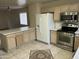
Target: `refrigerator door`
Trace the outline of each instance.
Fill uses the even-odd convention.
[[[39,37],[37,33],[37,36],[38,39],[37,40],[47,43],[50,43],[50,30],[52,26],[51,27],[52,23],[51,25],[52,20],[51,22],[50,19],[54,20],[52,19],[53,17],[50,18],[50,14],[46,13],[48,14],[40,14],[39,18],[40,16],[39,22],[39,26],[40,38],[38,38],[38,36]],[[51,13],[51,15],[52,15],[52,14]]]
[[[41,37],[40,41],[48,43],[49,42],[48,38],[49,40],[49,34],[48,36],[49,32],[48,21],[48,19],[47,14],[41,14],[40,17],[40,29]]]
[[[53,30],[54,28],[54,23],[53,14],[49,14],[48,12],[48,26],[49,30]]]
[[[41,35],[40,28],[40,15],[38,13],[36,16],[36,39],[39,40],[41,39]]]

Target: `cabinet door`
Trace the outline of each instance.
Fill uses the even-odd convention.
[[[0,39],[0,49],[1,47],[1,37]]]
[[[8,51],[14,49],[12,48],[16,48],[15,35],[13,34],[5,36],[4,36],[2,40],[1,39],[1,44],[3,45],[1,45],[4,50],[8,52]]]
[[[35,39],[35,29],[31,29],[30,31],[29,29],[29,33],[30,41],[36,40]]]
[[[69,5],[64,5],[60,7],[60,12],[65,12],[69,10]]]
[[[60,19],[60,7],[56,7],[54,10],[54,21],[59,21]]]
[[[15,37],[7,37],[6,41],[7,39],[7,48],[8,50],[16,47]]]
[[[79,46],[79,37],[77,35],[75,38],[75,51]]]
[[[16,42],[16,45],[17,47],[22,45],[23,43],[23,34],[18,34],[18,36],[17,34],[15,38]]]
[[[24,31],[23,34],[24,43],[30,42],[29,41],[29,31]]]
[[[56,44],[57,42],[57,32],[53,31],[51,31],[51,43]]]
[[[78,11],[78,4],[72,4],[74,5],[70,5],[69,8],[70,11]]]

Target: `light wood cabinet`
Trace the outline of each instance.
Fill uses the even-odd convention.
[[[15,37],[7,37],[7,50],[9,50],[16,47]]]
[[[3,35],[1,41],[1,46],[4,50],[8,52],[10,50],[16,48],[15,35],[13,34],[9,35],[3,37]]]
[[[72,4],[74,5],[69,5],[69,11],[78,11],[78,4]]]
[[[30,35],[29,31],[24,31],[23,34],[24,43],[28,43],[29,41],[29,36],[30,38],[29,33]]]
[[[35,39],[35,31],[36,30],[32,29],[28,31],[24,31],[23,35],[24,43],[28,43],[28,42],[36,40]]]
[[[57,42],[57,32],[55,31],[51,31],[51,43],[56,44]]]
[[[29,30],[29,35],[30,37],[29,36],[30,41],[34,41],[35,39],[35,29],[31,29],[33,30]]]
[[[72,4],[70,5],[69,3],[68,5],[64,5],[59,8],[61,8],[61,12],[70,11],[78,11],[79,9],[79,4]]]
[[[79,46],[79,36],[76,36],[75,39],[75,51]]]
[[[60,7],[56,7],[54,10],[54,21],[59,21],[60,19]]]
[[[16,34],[15,38],[16,44],[17,47],[21,46],[23,43],[23,33],[20,33]]]
[[[67,5],[62,5],[64,6],[60,6],[60,12],[64,12],[69,11],[69,6]]]
[[[25,43],[27,43],[34,40],[35,38],[35,29],[32,29],[28,30],[20,31],[12,33],[11,33],[7,35],[1,35],[0,33],[1,46],[1,48],[8,52],[16,48],[17,47],[19,47]]]

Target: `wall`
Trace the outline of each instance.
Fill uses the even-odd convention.
[[[10,28],[11,26],[12,28],[20,26],[19,13],[17,10],[11,10],[10,15],[11,13],[11,16],[9,20],[10,24]]]
[[[12,27],[16,27],[20,26],[20,21],[19,14],[23,12],[27,12],[27,8],[21,8],[23,9],[19,9],[11,10],[11,20],[10,18],[11,25]]]
[[[27,8],[23,8],[23,9],[10,10],[4,9],[6,10],[0,10],[0,29],[6,28],[10,27],[8,28],[14,28],[20,26],[19,13],[22,12],[27,12]]]
[[[36,23],[36,15],[39,14],[40,14],[40,9],[41,11],[40,6],[40,4],[38,3],[34,4],[30,4],[28,7],[28,9],[29,17],[30,27],[35,27]]]
[[[7,24],[8,20],[9,18],[10,20],[9,15],[10,13],[8,11],[4,10],[2,10],[4,11],[0,10],[0,29],[7,28],[8,26],[8,22]]]
[[[74,3],[72,4],[67,4],[54,6],[50,7],[49,5],[49,7],[45,7],[44,9],[44,6],[41,10],[41,12],[54,12],[54,21],[60,21],[60,14],[61,12],[70,11],[79,11],[79,3]]]

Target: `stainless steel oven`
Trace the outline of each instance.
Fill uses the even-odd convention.
[[[63,44],[61,45],[72,47],[73,46],[74,34],[73,33],[65,32],[58,32],[58,44]]]

